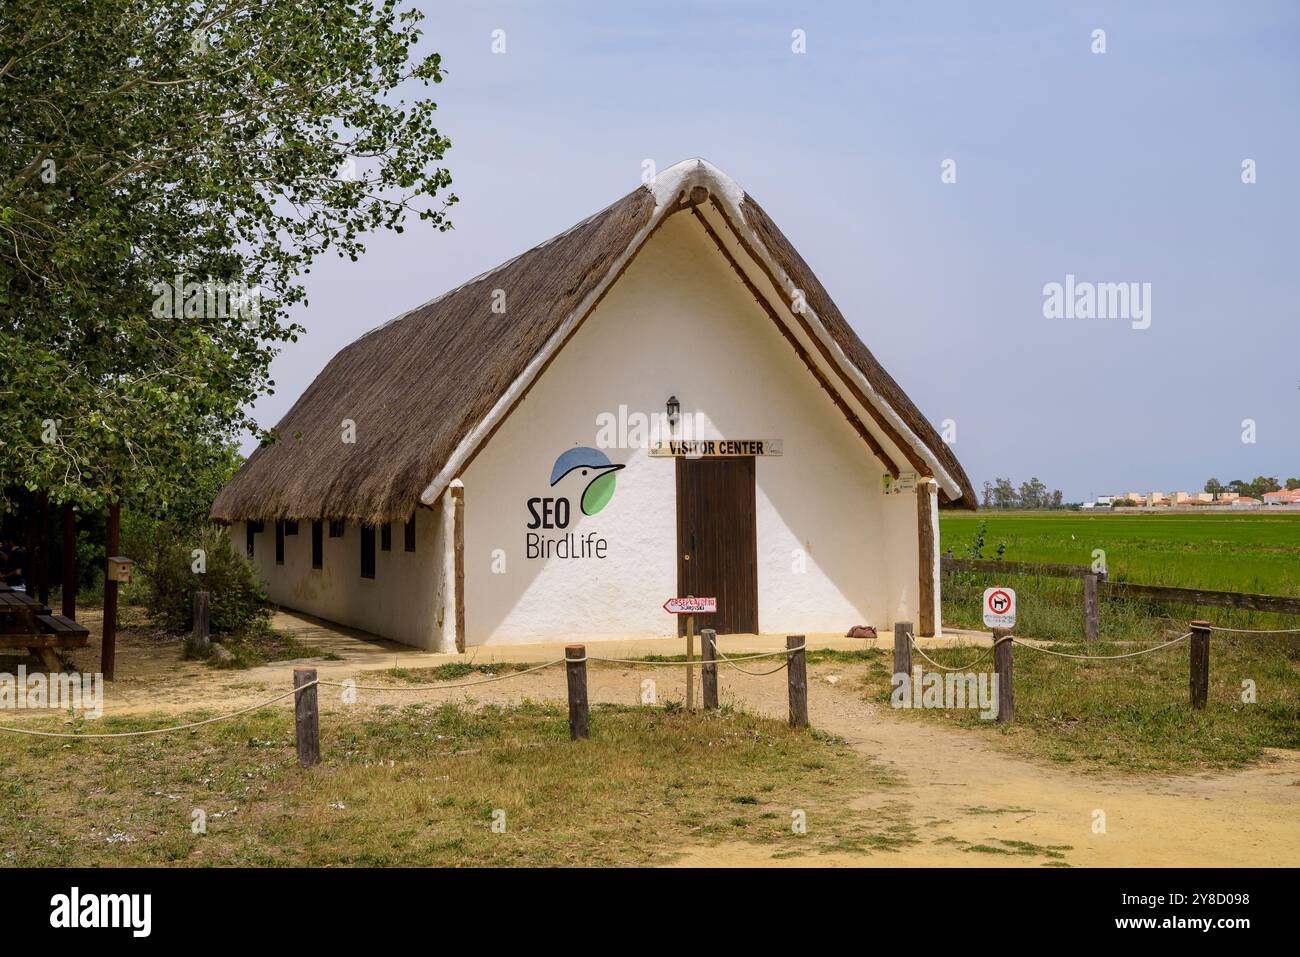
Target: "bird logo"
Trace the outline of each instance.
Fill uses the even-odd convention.
[[[572,473],[577,473],[580,478],[588,478],[581,496],[580,505],[583,515],[594,515],[601,511],[613,497],[616,481],[615,473],[625,467],[621,464],[615,464],[600,450],[588,447],[575,447],[565,451],[555,460],[549,483],[553,487]]]

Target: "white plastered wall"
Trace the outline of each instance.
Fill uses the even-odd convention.
[[[888,627],[897,618],[915,618],[918,586],[916,501],[910,493],[886,498],[879,489],[884,465],[875,458],[691,217],[681,213],[665,223],[465,470],[466,644],[582,638],[633,638],[675,634],[675,623],[659,606],[676,591],[676,497],[673,460],[651,458],[644,449],[604,449],[620,465],[614,497],[600,514],[585,517],[577,506],[582,487],[548,486],[555,457],[572,446],[597,446],[597,413],[662,412],[668,395],[679,396],[684,414],[699,413],[703,438],[782,438],[785,456],[758,458],[756,485],[759,627],[762,632],[843,632],[856,623]],[[608,542],[606,558],[529,560],[524,551],[529,498],[562,495],[574,504],[568,529],[537,532],[550,536],[594,534]]]
[[[329,538],[327,521],[323,531],[323,568],[311,568],[311,521],[300,521],[298,535],[285,535],[284,565],[275,563],[275,522],[267,521],[255,540],[254,565],[271,599],[276,604],[418,647],[439,651],[443,645],[444,555],[442,512],[422,508],[416,510],[416,552],[405,552],[403,525],[393,524],[391,552],[380,549],[380,530],[376,528],[376,567],[374,580],[360,577],[360,527],[355,523],[346,523],[342,537]],[[240,552],[246,548],[245,522],[234,522],[231,528],[231,546]]]

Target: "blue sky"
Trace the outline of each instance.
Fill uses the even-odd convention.
[[[365,331],[571,226],[637,186],[645,158],[662,167],[701,155],[733,176],[759,201],[809,262],[858,333],[932,421],[956,420],[955,450],[977,487],[995,476],[1038,477],[1073,501],[1113,491],[1197,489],[1205,480],[1300,475],[1300,265],[1300,3],[492,3],[416,3],[426,12],[424,49],[441,52],[448,78],[432,90],[460,202],[445,235],[415,225],[399,235],[376,235],[362,261],[322,259],[308,278],[309,304],[294,316],[309,332],[274,362],[277,393],[257,404],[258,420],[273,425],[336,351]],[[1043,286],[1068,274],[1092,282],[1151,282],[1151,326],[1140,331],[1119,320],[1048,320],[1043,316]],[[956,160],[957,183],[941,183],[941,162]],[[1257,422],[1257,442],[1242,443],[1242,420]],[[794,29],[806,31],[806,54],[790,51]],[[1241,163],[1257,163],[1257,183],[1241,183]],[[1106,30],[1106,53],[1091,52],[1095,29]],[[506,54],[490,52],[496,29],[505,30]]]

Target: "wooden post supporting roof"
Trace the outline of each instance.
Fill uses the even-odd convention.
[[[933,518],[934,484],[927,478],[921,478],[917,484],[918,542],[918,571],[919,577],[918,604],[918,637],[933,637],[936,632],[936,557],[938,537]]]
[[[458,652],[464,652],[466,647],[465,620],[465,569],[464,546],[464,487],[459,485],[453,485],[451,489],[453,504],[454,586],[455,641]]]

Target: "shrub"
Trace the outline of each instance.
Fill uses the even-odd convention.
[[[144,606],[155,620],[169,629],[186,632],[192,628],[193,593],[203,590],[209,591],[210,630],[213,635],[241,634],[269,619],[270,607],[264,587],[251,564],[243,554],[232,548],[227,533],[220,527],[208,526],[186,533],[179,533],[164,526],[157,526],[134,543],[138,581],[133,581],[128,598]],[[193,549],[203,549],[207,571],[197,574],[193,569]]]

